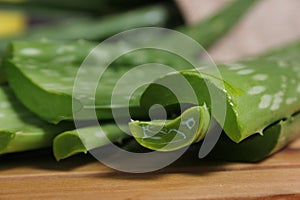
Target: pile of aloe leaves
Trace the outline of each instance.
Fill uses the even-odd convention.
[[[2,63],[0,67],[0,154],[13,153],[44,148],[52,146],[54,155],[57,160],[64,159],[79,153],[85,153],[96,148],[100,148],[112,142],[125,149],[129,148],[126,144],[136,141],[130,148],[155,150],[165,152],[177,150],[191,145],[200,147],[205,137],[214,124],[222,124],[223,132],[208,157],[212,159],[249,162],[260,161],[281,149],[300,135],[300,57],[300,40],[249,59],[242,59],[234,63],[216,65],[223,79],[216,78],[209,69],[196,70],[182,58],[175,58],[166,53],[151,51],[134,52],[117,59],[106,72],[99,84],[94,99],[94,103],[86,107],[79,104],[83,97],[73,96],[73,88],[78,70],[85,58],[99,42],[110,36],[127,29],[151,26],[171,28],[180,31],[200,43],[204,48],[208,48],[232,28],[245,13],[255,4],[258,0],[235,0],[206,19],[191,26],[184,25],[176,6],[169,1],[159,1],[154,5],[144,5],[138,1],[133,1],[125,6],[117,6],[121,1],[103,1],[103,9],[95,10],[95,5],[87,6],[86,2],[78,0],[69,4],[61,4],[56,1],[38,1],[31,0],[18,4],[6,4],[5,6],[19,9],[49,7],[55,10],[59,7],[73,11],[85,13],[82,17],[73,18],[54,25],[45,25],[30,30],[22,35],[5,38],[0,41]],[[135,66],[144,63],[161,63],[171,66],[180,72],[162,75],[145,88],[136,92],[130,106],[132,122],[125,121],[119,128],[114,122],[112,110],[121,113],[127,105],[119,105],[118,109],[111,106],[111,95],[115,85],[120,77]],[[162,83],[175,83],[179,77],[184,77],[194,90],[197,98],[197,104],[187,96],[183,102],[179,102],[169,89],[159,84]],[[98,132],[98,127],[88,121],[88,116],[82,118],[82,127],[74,127],[74,107],[76,111],[94,109],[101,125],[102,132]],[[217,97],[224,100],[227,114],[213,111],[206,84],[209,84]],[[148,111],[155,103],[164,106],[167,111],[168,120],[159,119],[151,120],[148,115]],[[196,119],[197,124],[189,125],[178,131],[180,125],[191,119]],[[101,13],[98,17],[85,17],[86,11]],[[118,98],[128,98],[127,88],[125,84],[123,91]],[[89,73],[94,73],[100,66],[91,66]],[[108,46],[105,55],[113,54],[112,48]],[[189,105],[183,110],[179,109],[180,104]],[[106,10],[111,9],[114,14],[107,15]],[[139,74],[139,80],[148,74]],[[124,130],[131,131],[131,135],[126,134]],[[88,77],[85,83],[88,87],[89,82]],[[85,7],[78,6],[83,2]],[[124,44],[116,44],[122,48]],[[177,82],[180,90],[184,91]],[[80,8],[86,8],[84,12]],[[201,62],[197,67],[201,68]]]

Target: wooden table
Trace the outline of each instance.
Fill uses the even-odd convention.
[[[19,154],[10,155],[6,155],[0,158],[0,199],[121,199],[240,199],[300,199],[300,140],[293,143],[283,151],[259,163],[253,164],[216,162],[200,160],[193,158],[189,155],[185,155],[175,163],[168,167],[157,172],[144,174],[129,174],[115,171],[95,161],[91,156],[85,155],[79,155],[72,158],[59,162],[54,161],[49,150]]]

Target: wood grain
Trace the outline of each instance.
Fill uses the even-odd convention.
[[[141,174],[130,174],[119,172],[111,169],[95,161],[90,155],[79,155],[67,160],[58,163],[51,157],[51,151],[46,150],[37,152],[30,152],[21,154],[7,155],[0,158],[0,199],[300,199],[300,139],[291,144],[286,149],[262,162],[253,164],[245,163],[232,163],[207,161],[201,160],[191,157],[193,153],[185,155],[175,163],[168,167],[153,173]]]

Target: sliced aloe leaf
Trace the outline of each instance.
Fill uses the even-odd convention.
[[[177,77],[183,75],[189,82],[198,96],[199,102],[205,102],[210,107],[209,96],[201,94],[208,94],[204,80],[213,85],[216,90],[220,91],[220,96],[226,95],[227,103],[227,112],[224,130],[233,141],[238,142],[255,133],[261,133],[266,127],[275,122],[284,118],[289,117],[294,113],[300,110],[300,106],[299,102],[300,96],[299,88],[300,76],[299,78],[300,69],[298,65],[300,62],[299,54],[300,50],[300,42],[296,42],[295,44],[284,47],[262,56],[233,64],[221,65],[218,68],[222,76],[223,80],[216,79],[209,71],[188,70],[168,75],[158,80],[147,88],[141,99],[141,105],[149,108],[155,104],[160,104],[166,106],[178,103],[174,95],[171,95],[168,89],[157,84],[166,80],[178,80]],[[225,90],[220,89],[218,82],[224,83]],[[221,116],[214,116],[218,122]],[[188,101],[180,103],[193,103]],[[259,120],[256,119],[259,115]]]
[[[52,140],[57,134],[61,132],[72,128],[73,126],[65,123],[57,125],[53,125],[46,122],[42,120],[25,108],[15,97],[10,88],[1,85],[0,90],[0,145],[0,154],[16,152],[30,150],[47,147],[51,146]]]
[[[178,90],[184,92],[184,88],[180,89],[181,85],[177,83],[181,75],[185,77],[193,88],[196,93],[199,102],[204,102],[211,109],[209,92],[206,84],[210,84],[214,89],[217,98],[221,98],[226,95],[226,103],[227,109],[225,122],[223,128],[230,140],[236,143],[243,141],[240,146],[241,149],[248,149],[254,145],[260,146],[260,148],[267,148],[264,144],[268,139],[270,146],[266,151],[270,153],[279,149],[288,143],[290,139],[299,134],[299,126],[298,119],[293,117],[300,109],[300,83],[300,71],[299,64],[300,42],[295,42],[294,44],[271,51],[257,58],[252,58],[232,64],[220,65],[218,67],[223,79],[216,78],[214,74],[210,74],[210,70],[203,71],[193,70],[183,71],[179,73],[173,73],[159,79],[152,84],[146,89],[141,98],[141,105],[148,109],[155,104],[159,104],[165,107],[179,103],[176,98],[169,89],[161,85],[167,82],[176,84]],[[254,158],[249,158],[245,156],[245,160],[257,160],[267,156],[257,149],[257,156],[252,156],[256,153],[247,152]],[[212,115],[218,122],[222,122],[223,113],[213,111]],[[194,103],[191,99],[186,98],[184,103]],[[228,149],[238,149],[239,147],[232,144],[232,148],[228,147]],[[262,137],[258,134],[265,134],[268,136]],[[223,83],[225,88],[219,86]],[[279,124],[273,124],[281,120]],[[235,153],[240,156],[243,153]],[[227,147],[226,143],[223,148]],[[252,135],[256,136],[248,138]],[[238,158],[242,159],[242,156]]]
[[[94,126],[77,129],[59,134],[53,141],[53,150],[55,158],[58,160],[64,159],[73,155],[80,153],[86,153],[90,150],[106,145],[110,143],[120,142],[124,139],[131,137],[122,131],[118,126],[113,123],[101,125],[101,130],[98,126]]]
[[[198,142],[205,136],[209,127],[210,121],[210,114],[206,106],[198,106],[192,107],[183,112],[180,116],[172,120],[155,120],[147,122],[134,121],[128,124],[129,126],[134,138],[143,146],[152,150],[167,151],[176,150],[189,145],[193,143]]]
[[[83,41],[60,43],[62,42],[54,42],[44,41],[42,42],[15,42],[11,44],[4,60],[5,71],[10,85],[23,104],[39,116],[48,121],[56,123],[62,120],[73,119],[72,106],[72,99],[73,87],[77,72],[81,63],[89,52],[96,44]],[[95,105],[90,105],[100,113],[102,119],[108,119],[112,118],[111,107],[111,94],[117,80],[132,67],[126,63],[131,61],[126,58],[117,61],[117,66],[108,68],[101,80],[103,82],[97,91]],[[82,108],[79,98],[88,98],[86,97],[78,97],[75,101],[74,110],[88,109],[90,108]],[[97,70],[99,66],[91,66],[85,74],[94,74]],[[94,83],[87,79],[84,86],[88,88]],[[129,94],[124,87],[123,94],[123,98]],[[138,107],[138,102],[137,100],[132,107]],[[120,111],[128,106],[124,104],[124,108],[119,106]],[[135,114],[140,115],[141,111],[136,111]],[[125,45],[120,43],[120,49]],[[187,69],[185,65],[180,69]],[[139,76],[145,76],[148,74],[142,74]]]
[[[56,123],[62,120],[69,120],[73,119],[72,110],[72,91],[77,71],[84,58],[95,45],[84,42],[65,43],[47,42],[13,42],[8,49],[4,61],[4,67],[10,84],[17,96],[26,107],[42,118],[50,122]],[[150,50],[146,52],[144,51],[131,54],[122,57],[115,62],[116,70],[109,68],[107,71],[107,76],[103,78],[101,86],[97,92],[95,106],[99,117],[103,119],[108,119],[112,118],[111,107],[111,94],[116,82],[126,71],[139,64],[152,63],[160,63],[168,65],[178,70],[188,69],[192,67],[187,61],[176,56],[160,51],[159,53]],[[139,96],[140,92],[135,100],[131,105],[132,115],[136,117],[144,117],[147,115],[137,108],[139,105]],[[189,33],[193,29],[200,33],[205,30],[210,29],[216,29],[209,26],[201,26],[201,23],[191,29],[187,29]],[[231,20],[233,19],[221,16],[229,14],[223,10],[216,18],[222,20]],[[127,98],[130,92],[124,87],[123,93],[119,95],[120,99]],[[111,47],[107,47],[107,52],[98,56],[110,56]],[[75,108],[79,110],[83,108],[80,102],[75,101]],[[98,66],[91,66],[89,73],[94,73]],[[121,105],[118,112],[123,114],[123,110],[128,105]],[[239,1],[235,1],[232,5],[225,9],[231,10],[231,6],[234,8]],[[138,76],[137,79],[143,80],[147,73]],[[205,38],[201,37],[197,40],[200,43],[204,42]],[[120,44],[119,48],[126,48],[126,45]],[[178,43],[170,38],[169,43]],[[29,96],[27,91],[33,91]],[[85,87],[89,87],[88,80]],[[248,0],[244,3],[250,5]],[[210,19],[215,22],[215,17]],[[208,24],[209,20],[203,23]],[[218,40],[215,37],[213,41]],[[231,23],[225,23],[227,24],[234,25]],[[246,9],[240,12],[245,12]],[[243,9],[247,7],[247,6],[241,8]],[[180,29],[184,32],[184,29]]]

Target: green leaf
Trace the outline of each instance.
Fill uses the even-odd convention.
[[[227,148],[229,158],[241,160],[259,160],[283,147],[295,137],[299,135],[299,117],[295,113],[299,112],[300,108],[300,70],[299,66],[300,60],[300,42],[296,42],[292,44],[269,52],[257,58],[253,58],[231,64],[219,65],[218,67],[223,79],[216,78],[210,69],[200,71],[196,70],[189,70],[170,74],[157,80],[152,84],[148,86],[141,98],[141,105],[148,109],[155,104],[159,104],[165,107],[180,103],[195,103],[187,96],[184,102],[179,102],[169,89],[161,85],[165,83],[171,84],[175,84],[178,90],[184,95],[185,91],[179,81],[181,76],[185,77],[195,91],[199,102],[205,103],[212,110],[210,95],[206,85],[212,86],[215,95],[214,98],[221,99],[225,96],[227,109],[225,121],[223,128],[226,134],[232,142],[225,142],[229,139],[220,139],[219,152]],[[212,112],[213,117],[221,124],[224,113],[220,112]],[[220,87],[223,83],[225,88]],[[266,137],[258,134],[262,135],[266,134]],[[238,145],[233,143],[241,143]],[[237,154],[237,157],[232,155]]]
[[[66,123],[62,123],[58,125],[53,125],[46,122],[40,119],[32,113],[25,108],[20,102],[16,100],[15,96],[9,88],[5,86],[1,86],[0,89],[0,142],[0,154],[24,151],[41,148],[47,147],[51,146],[51,142],[54,137],[59,133],[68,129],[71,129],[72,125]]]
[[[206,105],[202,106],[198,106],[192,107],[183,112],[180,116],[172,120],[155,120],[147,122],[134,121],[129,124],[130,129],[134,138],[143,146],[152,150],[165,151],[169,151],[176,150],[189,145],[195,142],[199,142],[205,136],[210,124],[210,115],[208,111]]]
[[[158,80],[147,88],[141,99],[141,105],[149,108],[155,104],[160,104],[166,106],[178,103],[169,90],[158,84],[162,82],[171,81],[175,83],[179,76],[183,75],[189,82],[196,93],[199,102],[205,102],[208,107],[211,107],[206,84],[211,84],[218,93],[217,94],[221,99],[225,94],[227,103],[227,109],[226,120],[223,128],[228,135],[233,141],[238,142],[255,133],[261,133],[266,127],[275,122],[284,118],[289,117],[300,109],[299,99],[300,99],[299,85],[300,79],[299,75],[300,71],[298,64],[300,61],[299,55],[300,49],[300,42],[294,44],[266,54],[266,55],[232,64],[220,65],[218,68],[222,76],[223,80],[216,79],[209,71],[188,70],[168,75]],[[219,123],[223,113],[219,113],[215,118]],[[180,103],[192,103],[190,99],[186,98],[186,102]],[[224,83],[225,90],[221,87],[219,83]],[[182,86],[178,85],[179,89]],[[256,119],[259,115],[259,120]]]
[[[69,120],[73,119],[72,106],[72,97],[74,82],[81,63],[85,57],[96,44],[83,41],[71,42],[56,42],[45,41],[41,42],[13,42],[10,47],[4,60],[5,71],[10,85],[22,103],[32,111],[45,120],[56,123],[62,120]],[[88,105],[84,109],[80,103],[81,99],[90,98],[86,96],[75,98],[75,110],[96,108],[98,115],[103,119],[112,119],[111,106],[111,95],[117,81],[124,73],[133,67],[127,64],[133,61],[135,57],[128,54],[128,57],[118,59],[115,64],[107,69],[101,79],[100,85],[97,89],[95,105]],[[145,116],[145,113],[141,113],[138,109],[139,102],[136,99],[131,106],[135,116]],[[125,98],[130,94],[128,90],[133,83],[126,83],[126,87],[119,96],[121,100]],[[90,66],[84,75],[95,74],[99,70],[98,66]],[[86,88],[90,88],[95,83],[88,78],[83,83]],[[122,111],[128,105],[122,105],[115,109]],[[181,65],[179,69],[185,69],[190,68],[190,65]],[[141,81],[147,74],[139,74]],[[120,48],[124,48],[124,44],[117,44]],[[109,46],[107,50],[109,52],[111,48]],[[145,61],[140,59],[139,63]],[[99,56],[105,56],[100,53]]]
[[[22,103],[33,112],[42,118],[50,122],[56,123],[63,120],[72,120],[72,93],[74,82],[79,66],[90,51],[90,50],[97,45],[85,42],[69,42],[61,43],[45,41],[43,42],[12,42],[6,53],[4,60],[4,66],[9,83]],[[99,118],[108,119],[112,118],[111,107],[111,94],[116,82],[123,74],[134,66],[147,63],[159,63],[171,66],[175,69],[180,70],[192,68],[191,64],[183,59],[165,52],[149,50],[142,50],[144,51],[134,52],[119,59],[114,62],[114,68],[109,68],[106,73],[106,77],[102,77],[102,85],[97,89],[95,107]],[[179,29],[184,33],[191,34],[201,44],[208,40],[206,37],[198,37],[197,33],[201,34],[209,30],[219,32],[216,36],[208,38],[210,42],[206,46],[217,40],[220,35],[224,33],[224,28],[216,30],[216,25],[208,25],[220,20],[225,23],[227,28],[231,27],[242,14],[256,1],[248,0],[246,1],[235,1],[219,13],[203,22],[203,26],[201,22],[194,27]],[[139,96],[143,90],[140,91],[131,105],[132,116],[145,118],[148,115],[139,109]],[[108,46],[106,52],[100,52],[99,57],[104,59],[112,55],[116,48]],[[79,99],[75,99],[75,111],[83,109]],[[129,92],[124,88],[123,93],[118,96],[121,99],[127,98]],[[99,66],[91,66],[87,73],[94,74]],[[123,113],[127,105],[120,105],[117,109],[117,113]],[[126,48],[128,44],[115,44],[119,49]],[[175,43],[179,42],[169,37],[165,42],[170,43]],[[142,80],[148,75],[145,73],[136,78]],[[240,2],[244,2],[245,6],[241,6],[240,10],[236,9]],[[235,12],[234,18],[228,13]],[[88,79],[85,87],[89,87]],[[127,83],[129,89],[132,83]],[[32,91],[29,96],[27,91]]]
[[[75,76],[77,72],[77,68],[84,58],[95,45],[83,42],[67,43],[61,44],[44,41],[39,43],[28,43],[24,42],[14,43],[7,52],[5,63],[7,69],[7,73],[10,78],[10,84],[16,93],[19,99],[29,108],[38,115],[43,118],[56,123],[62,120],[68,119],[72,119],[72,113],[71,106],[72,100],[71,95]],[[157,53],[149,51],[146,57],[141,54],[126,57],[117,61],[116,65],[126,65],[146,63],[153,61],[162,61],[157,59]],[[181,29],[182,32],[193,33],[194,30],[200,33],[205,30],[210,29],[214,26],[207,26],[209,22],[218,19],[225,21],[229,20],[228,28],[233,25],[235,21],[221,15],[228,15],[228,12],[223,12],[227,9],[233,11],[231,6],[223,10],[220,14],[205,21],[205,26],[198,25],[194,27],[185,29]],[[101,98],[100,103],[95,106],[100,108],[98,111],[103,118],[111,118],[110,106],[108,103],[110,99],[106,97],[100,89]],[[174,59],[166,54],[162,56],[163,52],[158,54],[162,57],[166,58],[166,64],[177,65],[179,69],[186,69],[192,67],[181,60]],[[59,137],[73,139],[75,146],[78,144],[77,151],[85,151],[74,132],[69,132]],[[51,37],[55,37],[56,33],[61,36],[61,33],[41,30],[30,34],[33,37],[50,33]],[[69,39],[75,33],[83,34],[85,31],[74,31],[78,26],[73,26],[66,31],[72,35],[66,34],[62,34]],[[210,37],[208,41],[205,37],[194,37],[201,43],[207,41],[213,42],[218,37]],[[89,37],[99,36],[98,31],[102,29],[97,29],[97,31],[92,31],[87,27],[82,30],[89,30],[91,34]],[[244,11],[244,7],[235,14],[237,19]],[[111,76],[108,75],[107,82],[114,82]],[[219,29],[218,34],[224,33],[226,29]],[[140,110],[136,110],[134,115],[139,117]],[[104,90],[112,91],[112,85]],[[82,109],[81,105],[79,102],[75,107]],[[138,105],[136,100],[133,108]],[[104,24],[113,24],[106,21]],[[140,21],[143,18],[135,18]],[[96,28],[92,23],[88,24]],[[80,49],[80,51],[73,51],[76,49]],[[72,155],[75,151],[69,154],[65,155]],[[124,73],[121,70],[119,74]],[[126,16],[130,17],[130,13]],[[98,26],[102,26],[101,22]],[[35,70],[38,66],[39,70]],[[12,137],[8,134],[7,137]],[[237,5],[232,4],[233,7]],[[124,20],[127,19],[125,15]]]
[[[73,155],[80,153],[86,153],[90,150],[104,146],[111,143],[120,142],[125,139],[131,136],[123,132],[118,126],[113,123],[109,124],[105,124],[100,126],[94,126],[82,128],[77,129],[59,134],[54,140],[53,145],[53,150],[55,158],[58,160],[64,159]]]
[[[156,4],[158,5],[153,5],[135,9],[122,13],[106,16],[99,18],[93,18],[85,16],[76,16],[71,19],[64,19],[53,25],[46,25],[32,28],[23,35],[17,37],[1,38],[0,45],[0,54],[2,55],[9,41],[14,40],[38,40],[46,38],[54,40],[71,40],[82,39],[98,41],[99,40],[103,40],[112,35],[117,34],[123,31],[130,29],[141,27],[158,26],[166,27],[176,15],[179,15],[173,5],[169,4]],[[0,84],[6,82],[6,79],[2,71],[3,71],[0,63]],[[156,16],[154,18],[148,16]]]
[[[90,40],[102,40],[112,35],[117,34],[123,31],[134,28],[152,26],[167,26],[176,13],[172,5],[168,4],[157,4],[155,5],[147,6],[120,13],[98,17],[88,17],[84,15],[79,15],[78,13],[70,19],[62,19],[54,24],[50,24],[33,27],[24,34],[17,37],[2,38],[0,43],[2,51],[10,40],[35,40],[45,38],[63,40],[85,39]],[[48,11],[53,15],[58,14],[53,11]],[[148,16],[150,15],[155,16],[155,19]]]

